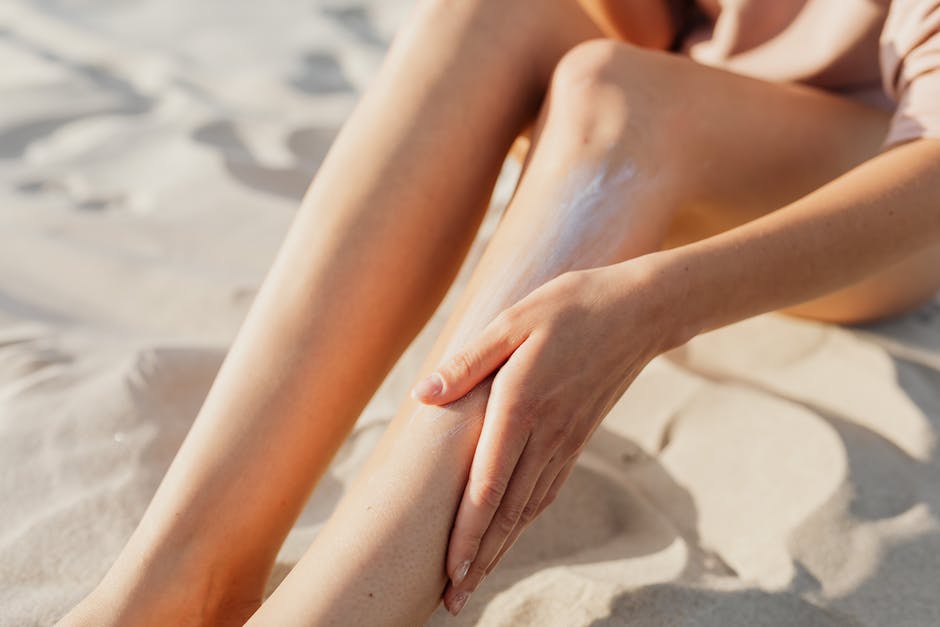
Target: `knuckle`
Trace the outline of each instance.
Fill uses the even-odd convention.
[[[585,443],[576,441],[569,436],[559,447],[558,454],[562,459],[571,459],[577,457],[580,453]]]
[[[523,507],[514,503],[505,503],[499,510],[494,518],[493,523],[498,531],[506,535],[512,532],[520,518]]]
[[[555,286],[563,288],[569,288],[577,284],[580,276],[580,272],[575,270],[568,270],[558,275],[555,280]]]
[[[554,297],[553,293],[557,286],[558,276],[550,280],[549,280],[532,290],[526,297],[534,306],[539,306],[547,302],[551,302]]]
[[[562,486],[564,482],[556,480],[546,494],[541,505],[543,512],[545,508],[555,502]]]
[[[517,304],[500,312],[492,321],[492,331],[495,336],[495,341],[500,344],[506,349],[510,349],[517,345],[531,330],[525,313],[522,307]]]
[[[475,488],[471,493],[471,497],[476,505],[494,509],[500,506],[505,490],[505,483],[490,479],[477,483]]]
[[[448,368],[449,374],[456,379],[464,378],[470,375],[473,371],[477,359],[473,353],[469,351],[463,351],[453,357]]]
[[[522,511],[520,517],[520,523],[527,524],[537,517],[541,510],[541,501],[530,501]]]
[[[556,455],[558,457],[562,460],[569,460],[577,456],[577,452],[576,447],[572,442],[563,442],[557,450]]]
[[[527,431],[531,430],[535,424],[535,416],[533,411],[529,410],[521,411],[517,410],[517,411],[510,412],[510,420],[524,430]]]
[[[519,318],[518,310],[514,307],[509,307],[499,312],[493,320],[492,323],[494,329],[501,332],[506,333],[510,332],[512,330]]]
[[[467,555],[475,555],[477,554],[482,543],[483,532],[475,530],[463,532],[459,542],[462,551]]]
[[[558,394],[552,391],[543,389],[542,393],[536,397],[531,397],[529,404],[533,410],[537,411],[541,415],[551,416],[558,415],[560,410],[567,404],[559,397]]]
[[[582,287],[585,276],[584,271],[567,271],[557,277],[554,287],[563,297],[568,297],[578,292]]]
[[[526,396],[519,396],[510,402],[506,413],[508,420],[512,423],[520,426],[525,429],[529,429],[535,425],[535,416],[537,412],[537,403]]]
[[[561,486],[557,486],[550,489],[543,498],[539,505],[536,515],[539,515],[545,511],[548,507],[554,503],[557,497],[559,488]]]
[[[572,430],[565,424],[554,427],[547,436],[547,446],[553,450],[562,448],[568,441]]]

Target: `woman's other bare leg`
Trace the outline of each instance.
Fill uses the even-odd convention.
[[[811,90],[786,88],[699,66],[687,60],[604,41],[583,44],[563,57],[541,119],[544,123],[514,200],[422,371],[430,372],[444,356],[530,290],[566,270],[608,264],[652,251],[679,232],[679,223],[698,224],[694,209],[706,204],[738,212],[769,211],[801,196],[867,158],[876,149],[885,125],[884,115]],[[288,626],[335,624],[413,625],[422,623],[436,607],[446,583],[445,554],[456,509],[466,485],[488,395],[489,382],[484,382],[467,396],[445,408],[425,407],[406,400],[368,463],[310,549],[248,624]],[[526,523],[517,505],[500,509],[494,523],[519,531]],[[487,566],[475,564],[466,578],[478,581]],[[491,498],[484,486],[476,499]],[[554,468],[562,479],[570,467]],[[542,507],[553,499],[550,491],[542,498]]]
[[[508,147],[535,114],[553,65],[566,49],[599,32],[574,2],[551,2],[532,10],[529,2],[494,0],[422,0],[394,43],[378,77],[345,126],[317,176],[193,426],[136,531],[93,597],[69,617],[72,623],[167,624],[211,623],[219,613],[249,613],[257,606],[278,549],[311,490],[381,380],[439,303],[473,238]]]
[[[288,626],[337,624],[420,625],[439,604],[445,581],[444,560],[448,537],[479,435],[489,387],[487,382],[445,409],[404,403],[372,456],[310,549],[248,624]],[[516,194],[422,371],[429,371],[441,356],[487,324],[496,314],[544,282],[568,270],[604,265],[656,249],[664,231],[662,220],[645,216],[668,190],[667,177],[652,173],[645,129],[634,126],[618,94],[604,90],[572,54],[556,73],[554,86],[543,111],[528,165]]]

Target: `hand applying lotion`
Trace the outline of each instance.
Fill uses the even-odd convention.
[[[496,370],[481,434],[450,539],[446,567],[451,580],[444,594],[445,604],[454,615],[517,538],[523,529],[552,502],[591,434],[642,368],[654,357],[671,346],[673,339],[653,284],[653,276],[642,257],[611,266],[567,272],[547,282],[496,317],[477,337],[459,350],[412,390],[412,397],[426,404],[445,405],[463,396]]]

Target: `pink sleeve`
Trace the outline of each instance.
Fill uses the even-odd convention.
[[[880,40],[880,59],[884,90],[898,105],[882,148],[887,148],[897,143],[923,137],[940,138],[940,0],[892,0]]]

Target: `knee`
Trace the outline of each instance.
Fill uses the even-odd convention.
[[[550,115],[555,123],[564,127],[561,132],[569,135],[579,143],[588,147],[602,147],[613,142],[620,142],[630,126],[630,120],[635,103],[627,81],[632,52],[629,46],[612,40],[598,39],[579,44],[566,53],[559,61],[552,76],[549,92]]]
[[[522,31],[528,22],[524,21],[524,16],[532,10],[531,3],[520,0],[418,0],[415,4],[416,12],[412,15],[422,15],[428,18],[430,23],[446,23],[450,20],[464,21],[473,25],[476,31],[483,33],[491,29],[503,27],[518,32]]]
[[[567,136],[578,149],[608,150],[611,146],[628,144],[635,149],[649,151],[655,148],[651,143],[664,144],[670,133],[667,112],[659,106],[667,99],[662,92],[667,85],[666,81],[657,78],[657,55],[631,45],[610,39],[598,39],[581,43],[567,52],[556,65],[549,90],[547,105],[549,109],[546,124],[556,127],[559,136]]]
[[[557,88],[563,89],[572,87],[595,88],[616,84],[626,66],[631,62],[636,48],[630,44],[607,38],[600,38],[579,43],[564,54],[558,62],[553,77],[553,85]]]
[[[414,32],[416,37],[424,40],[421,45],[428,56],[444,55],[452,62],[465,58],[479,65],[492,64],[500,70],[499,77],[511,67],[514,80],[523,82],[531,77],[519,73],[538,74],[539,80],[545,75],[548,55],[544,50],[543,35],[548,26],[544,19],[535,19],[536,6],[529,0],[417,0],[405,28],[400,29],[397,37],[408,38],[406,32]],[[439,46],[447,48],[447,52],[438,51]]]

